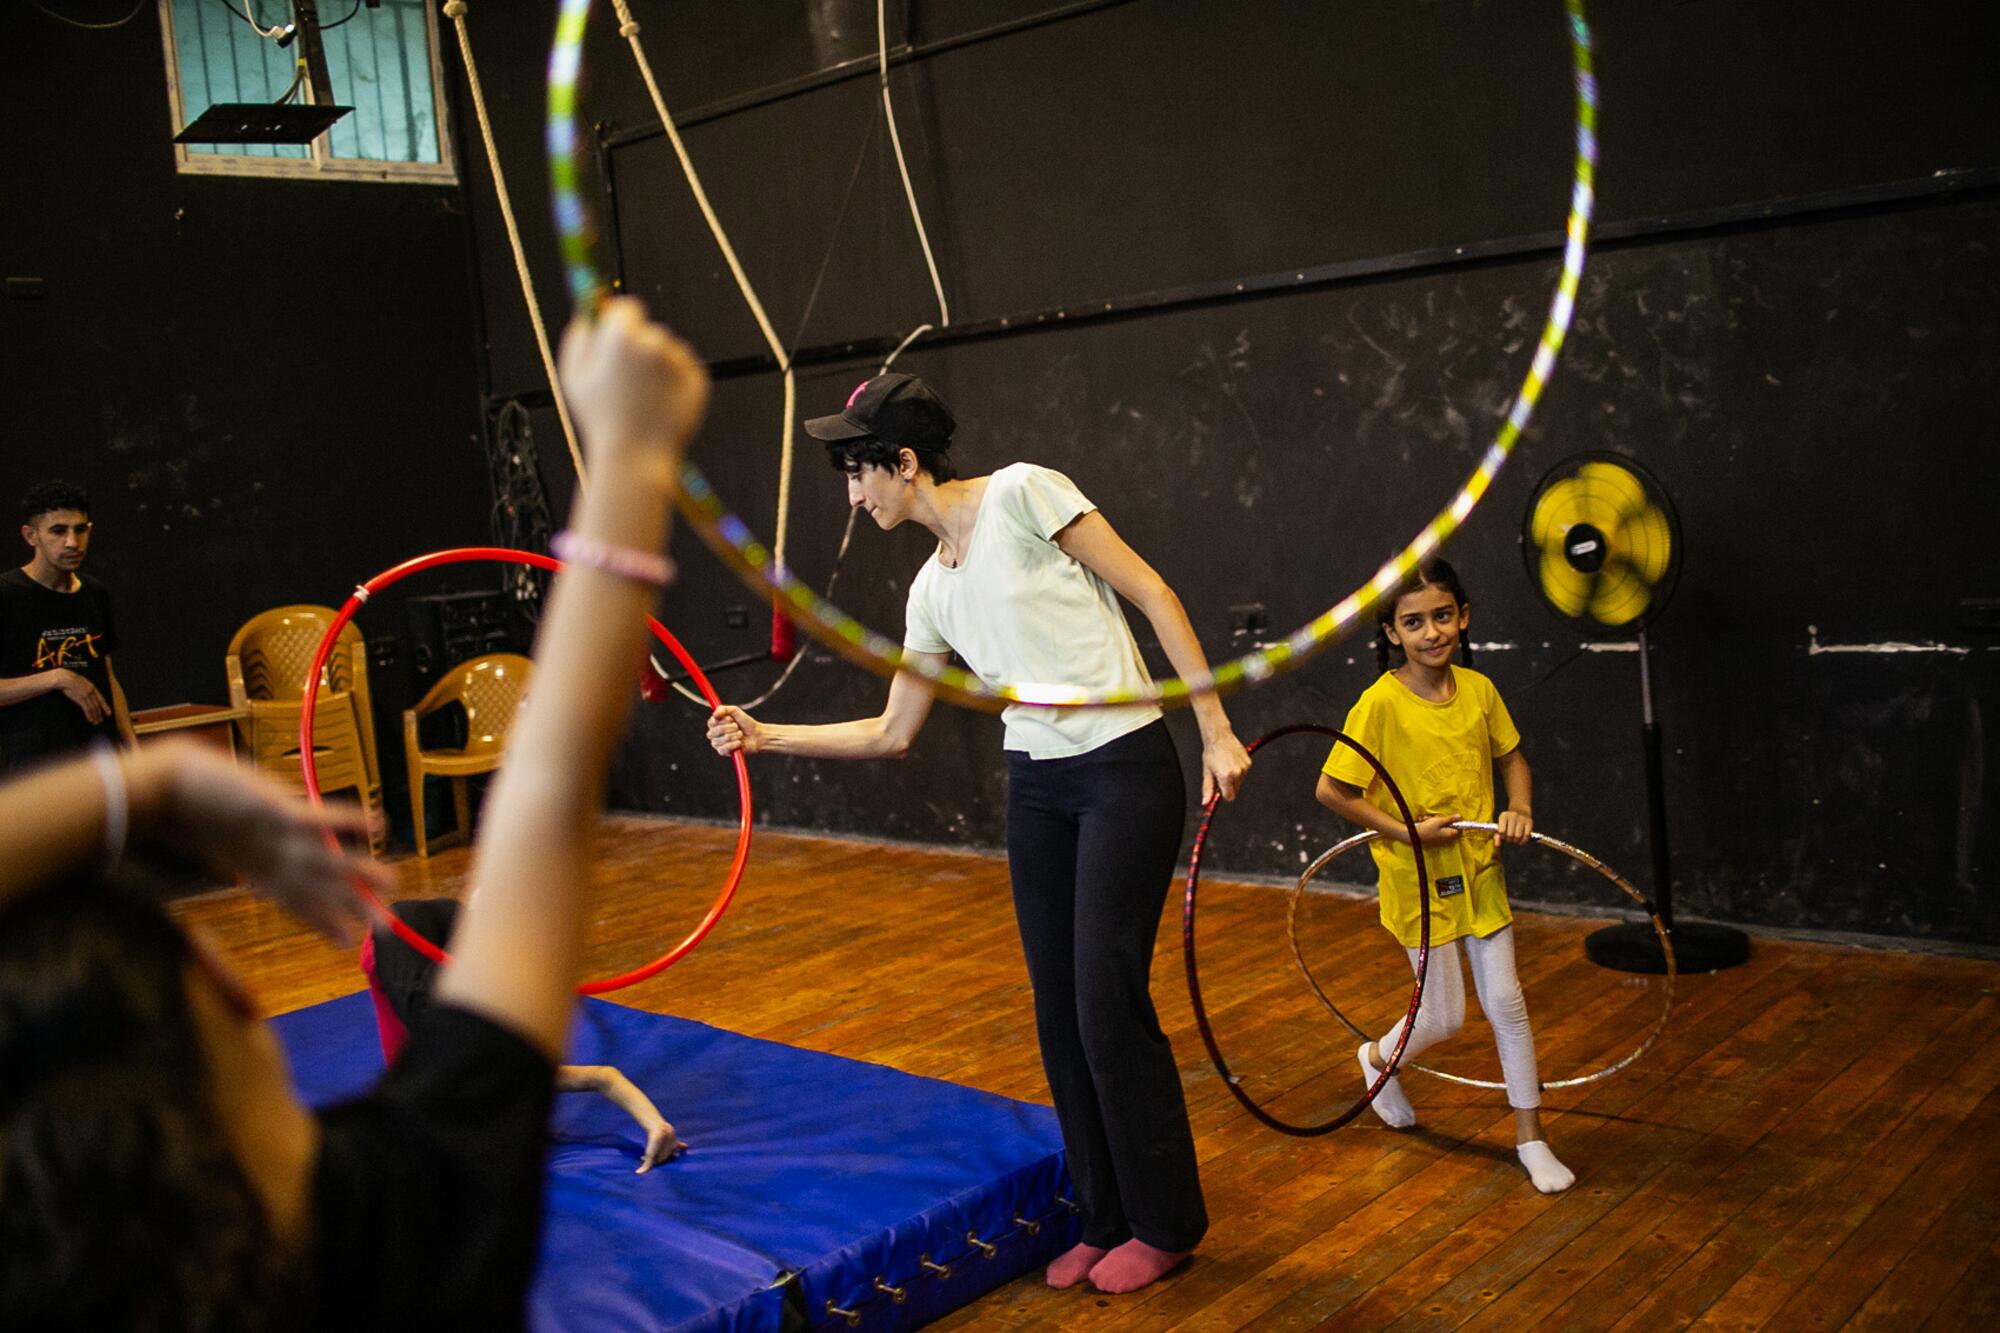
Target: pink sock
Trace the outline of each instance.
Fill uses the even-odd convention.
[[[1045,1280],[1049,1287],[1060,1290],[1069,1288],[1081,1282],[1107,1253],[1105,1249],[1084,1244],[1078,1244],[1052,1262],[1046,1271]]]
[[[1139,1290],[1163,1276],[1189,1257],[1190,1252],[1170,1252],[1153,1247],[1135,1238],[1115,1248],[1091,1269],[1089,1274],[1092,1284],[1099,1290],[1108,1294],[1121,1294]]]

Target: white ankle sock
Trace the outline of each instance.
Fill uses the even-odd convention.
[[[1399,1079],[1391,1078],[1383,1086],[1370,1104],[1371,1108],[1384,1123],[1393,1128],[1410,1128],[1416,1124],[1417,1118],[1413,1107],[1401,1089]],[[1381,1071],[1370,1063],[1366,1054],[1369,1045],[1365,1042],[1357,1051],[1357,1060],[1364,1076],[1364,1088],[1373,1086]]]
[[[1557,1159],[1545,1141],[1536,1140],[1517,1145],[1517,1154],[1537,1190],[1546,1194],[1558,1193],[1568,1189],[1575,1181],[1574,1173]]]

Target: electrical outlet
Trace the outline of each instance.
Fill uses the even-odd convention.
[[[1239,645],[1247,641],[1253,643],[1260,642],[1268,632],[1269,627],[1265,606],[1259,603],[1230,606],[1229,611],[1232,628],[1231,633],[1232,642]]]

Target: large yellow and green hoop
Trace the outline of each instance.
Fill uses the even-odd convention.
[[[1223,694],[1294,669],[1358,625],[1461,527],[1488,492],[1530,419],[1551,375],[1569,327],[1585,259],[1595,196],[1597,89],[1583,0],[1564,0],[1570,32],[1575,91],[1574,176],[1561,274],[1531,366],[1503,425],[1457,493],[1399,553],[1334,606],[1281,640],[1219,665],[1206,677],[1165,679],[1143,689],[1096,693],[1057,684],[1019,682],[992,686],[962,669],[905,659],[900,645],[864,625],[774,563],[771,551],[721,500],[693,462],[682,465],[680,509],[704,542],[733,570],[832,651],[885,677],[903,669],[925,677],[943,699],[989,712],[1016,703],[1061,707],[1100,707],[1149,702],[1172,706],[1201,693]],[[594,238],[581,195],[575,110],[583,40],[592,0],[561,0],[548,71],[548,143],[554,213],[568,288],[576,310],[591,309],[607,290],[595,259]]]

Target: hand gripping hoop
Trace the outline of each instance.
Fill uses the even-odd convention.
[[[559,573],[563,562],[539,553],[496,547],[470,547],[444,550],[412,558],[394,566],[357,587],[337,613],[318,646],[304,682],[300,722],[300,751],[304,780],[309,799],[317,807],[322,801],[314,757],[314,727],[319,681],[339,633],[372,595],[414,574],[446,565],[490,561],[527,565]],[[685,956],[710,932],[730,903],[746,868],[752,829],[752,801],[746,764],[740,752],[733,756],[740,806],[738,836],[731,865],[716,899],[686,938],[655,959],[627,973],[584,983],[578,993],[593,995],[611,992],[653,977]],[[356,887],[373,917],[388,926],[409,946],[435,962],[449,961],[442,948],[418,934],[388,909],[366,884],[357,880]],[[657,619],[648,617],[650,630],[689,674],[711,706],[720,706],[720,697],[686,649]]]

